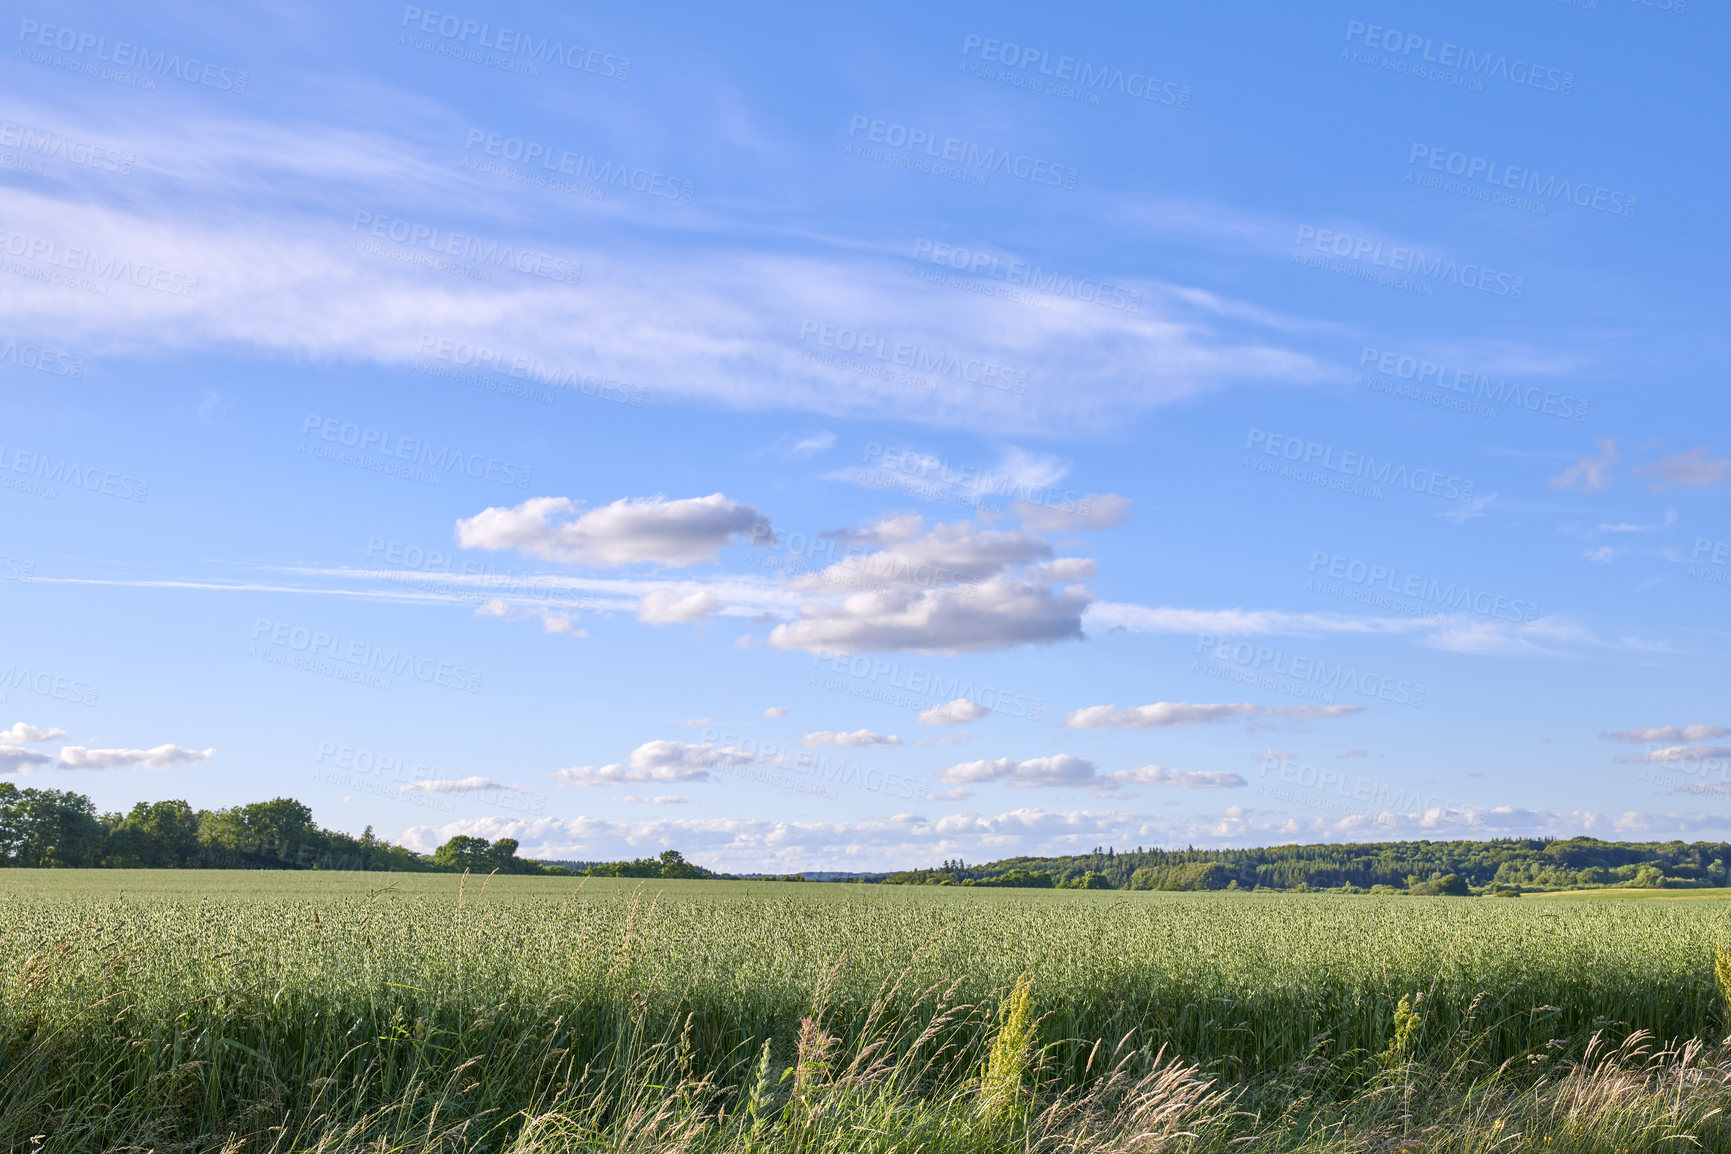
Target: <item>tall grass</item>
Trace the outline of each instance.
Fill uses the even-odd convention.
[[[921,891],[839,886],[619,883],[433,879],[400,888],[256,874],[257,895],[120,897],[79,886],[0,897],[0,1149],[218,1149],[244,1137],[246,1149],[476,1149],[499,1150],[1212,1149],[1249,1136],[1285,1149],[1352,1150],[1417,1133],[1429,1149],[1491,1149],[1458,1144],[1488,1116],[1595,1151],[1600,1134],[1676,1125],[1724,1138],[1698,1104],[1731,1098],[1714,1048],[1724,1029],[1716,912],[1703,904],[1534,906],[1446,899]]]

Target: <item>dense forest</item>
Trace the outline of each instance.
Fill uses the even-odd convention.
[[[182,799],[136,804],[126,813],[98,814],[90,797],[70,791],[23,789],[0,782],[0,866],[32,868],[206,868],[355,870],[429,872],[567,873],[518,856],[516,840],[456,836],[428,856],[375,838],[370,826],[358,837],[318,827],[305,804],[286,798],[217,810],[195,810]]]
[[[938,868],[907,871],[885,877],[888,884],[919,884],[1163,890],[1277,890],[1454,894],[1534,891],[1607,886],[1697,888],[1729,885],[1730,843],[1616,843],[1581,837],[1564,840],[1531,839],[1278,846],[1258,849],[1117,851],[1105,847],[1084,855],[1042,858],[1021,857],[972,867],[957,859]]]

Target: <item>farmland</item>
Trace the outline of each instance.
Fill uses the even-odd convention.
[[[962,888],[248,871],[10,870],[0,876],[0,1149],[116,1149],[932,1149],[1117,1148],[1143,1133],[1154,1148],[1318,1150],[1467,1149],[1494,1120],[1546,1150],[1664,1149],[1662,1133],[1689,1133],[1709,1147],[1731,1141],[1715,1110],[1731,1098],[1716,1046],[1727,1024],[1713,964],[1731,906],[1698,890],[1693,901],[1510,900],[1328,895]],[[1026,976],[1022,1018],[1009,1003]]]

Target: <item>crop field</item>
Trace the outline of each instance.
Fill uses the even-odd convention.
[[[1731,906],[1719,901],[1548,901],[1277,894],[998,890],[822,884],[193,871],[6,871],[0,874],[0,1150],[208,1150],[1607,1150],[1731,1149],[1724,1039],[1731,958],[1714,973]]]

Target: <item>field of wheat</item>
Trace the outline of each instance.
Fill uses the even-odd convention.
[[[1731,1148],[1724,1038],[1731,958],[1715,958],[1731,903],[1572,902],[1352,896],[993,890],[820,884],[110,870],[0,873],[0,1150],[1028,1150],[1617,1150]]]

